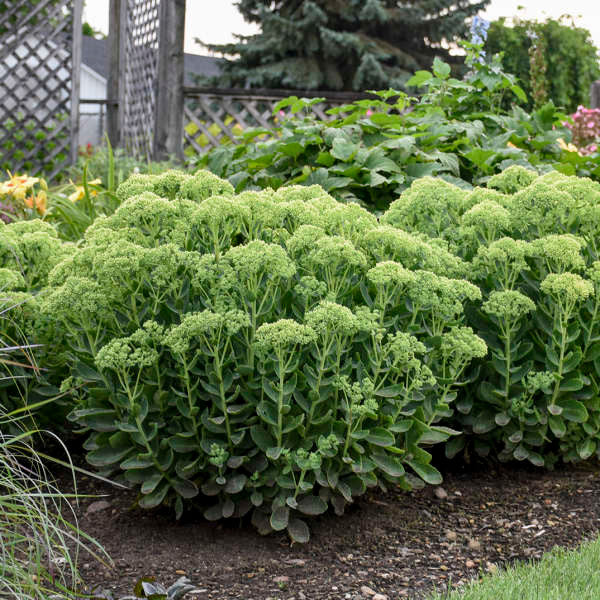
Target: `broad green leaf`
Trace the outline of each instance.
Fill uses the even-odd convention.
[[[510,88],[520,101],[526,103],[528,99],[526,94],[522,88],[518,85],[514,84]]]
[[[386,474],[392,477],[402,477],[405,473],[405,471],[401,461],[394,457],[387,454],[373,454],[372,458],[374,463]]]
[[[288,525],[290,512],[288,506],[276,508],[271,515],[270,520],[270,524],[274,531],[279,531],[284,530]]]
[[[370,118],[371,122],[377,125],[384,127],[400,128],[402,125],[402,118],[400,115],[384,113],[374,113]]]
[[[193,482],[186,480],[178,478],[174,478],[171,482],[173,489],[182,497],[186,499],[192,498],[198,495],[199,491],[197,487]]]
[[[139,469],[146,468],[154,466],[154,463],[151,457],[140,455],[138,455],[127,459],[120,464],[120,468],[123,470],[134,469]]]
[[[577,452],[582,460],[585,460],[592,456],[596,450],[596,441],[590,438],[583,440],[577,444]]]
[[[298,510],[304,514],[313,516],[323,514],[327,509],[327,505],[320,497],[312,496],[306,496],[299,501],[298,502]]]
[[[134,447],[130,446],[123,448],[113,448],[110,446],[104,446],[87,454],[87,460],[92,466],[101,467],[112,465],[123,460],[125,457],[134,452]]]
[[[434,76],[428,71],[423,70],[419,70],[405,83],[409,87],[418,87],[422,86],[425,82],[429,81]]]
[[[492,411],[483,411],[477,415],[473,424],[473,432],[481,435],[493,430],[496,426],[495,415]]]
[[[466,442],[466,438],[463,434],[461,436],[453,438],[448,441],[445,446],[445,453],[447,458],[451,459],[455,457],[458,453],[464,449]]]
[[[396,398],[402,395],[406,388],[405,388],[404,384],[396,384],[394,385],[388,386],[380,389],[375,392],[375,395],[379,397]]]
[[[339,137],[334,139],[331,151],[330,152],[333,157],[340,160],[346,162],[352,158],[359,150],[359,146],[356,144],[350,142],[342,137]]]
[[[287,526],[287,530],[292,540],[297,543],[304,543],[308,542],[310,537],[310,533],[308,527],[304,521],[300,519],[296,518],[292,518]]]
[[[275,440],[263,427],[256,425],[250,428],[251,437],[255,444],[264,452],[275,445]]]
[[[300,143],[296,142],[289,142],[285,144],[281,144],[278,148],[282,153],[293,158],[296,158],[301,155],[304,151],[304,147]]]
[[[159,472],[154,472],[153,475],[144,481],[141,487],[142,494],[149,494],[155,490],[158,485],[164,478],[163,473]]]
[[[374,428],[369,430],[365,438],[368,442],[378,446],[393,446],[395,442],[395,438],[390,432],[383,428]]]
[[[561,438],[565,435],[566,431],[566,424],[563,418],[558,416],[549,415],[548,419],[548,423],[550,428],[552,432],[557,438]]]
[[[410,460],[406,460],[406,462],[417,474],[424,481],[429,484],[433,485],[437,485],[442,483],[442,477],[440,473],[432,465],[419,462],[415,460],[411,459]]]
[[[507,413],[501,412],[503,413],[497,413],[494,418],[497,425],[503,427],[507,425],[510,421],[510,417]]]
[[[520,443],[513,451],[513,455],[515,459],[520,461],[524,460],[528,458],[529,454],[528,450],[521,444]]]
[[[177,435],[169,438],[169,444],[174,451],[180,453],[184,453],[193,451],[198,450],[198,445],[197,441],[193,438],[185,437],[180,437]]]
[[[160,505],[164,499],[169,489],[169,485],[168,482],[165,482],[160,485],[152,492],[148,494],[141,497],[138,503],[143,508],[149,509],[154,508]]]
[[[222,510],[222,506],[220,503],[210,507],[204,511],[203,515],[206,520],[210,521],[216,521],[221,519],[223,515]]]
[[[584,405],[580,402],[573,399],[562,399],[557,402],[562,408],[562,414],[566,420],[581,423],[586,421],[588,417],[588,413]]]
[[[450,76],[451,70],[450,65],[445,62],[438,57],[435,56],[432,69],[435,76],[441,79],[446,79]]]

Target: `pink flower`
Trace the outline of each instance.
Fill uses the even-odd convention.
[[[369,107],[366,112],[366,116],[369,117],[373,114],[373,112]]]
[[[595,125],[593,122],[588,122],[587,125],[588,128],[592,128],[596,126]]]
[[[280,110],[279,113],[280,116],[283,117],[285,116],[285,112],[282,110]]]
[[[589,149],[590,152],[596,152],[597,150],[597,145],[595,144],[591,144],[593,145],[590,145],[588,149]]]

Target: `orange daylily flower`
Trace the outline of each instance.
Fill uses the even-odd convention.
[[[40,215],[44,215],[46,211],[47,207],[47,196],[46,192],[42,190],[38,193],[36,197],[30,196],[24,199],[24,202],[27,207],[31,209],[35,208]]]

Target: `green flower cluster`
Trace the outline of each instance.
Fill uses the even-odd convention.
[[[586,458],[600,447],[600,410],[596,403],[596,363],[600,308],[597,261],[600,238],[600,185],[588,179],[569,177],[554,171],[541,176],[520,167],[514,166],[488,180],[488,188],[475,189],[479,202],[462,215],[462,230],[454,247],[456,253],[470,262],[469,277],[483,292],[482,310],[471,314],[468,320],[489,346],[490,352],[478,378],[476,395],[460,401],[458,428],[476,435],[475,448],[484,454],[494,450],[502,459],[528,460],[535,465],[551,464],[559,458],[570,461]],[[447,451],[450,456],[461,450],[465,443],[465,437],[450,441]]]

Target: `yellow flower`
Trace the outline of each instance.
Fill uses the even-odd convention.
[[[18,200],[24,200],[28,192],[34,185],[40,181],[40,179],[35,177],[30,177],[27,175],[12,175],[8,172],[10,179],[0,184],[0,196],[9,195]]]
[[[83,186],[75,186],[75,191],[71,194],[69,196],[69,200],[73,202],[76,202],[84,198],[85,192]]]
[[[75,191],[69,195],[69,198],[72,202],[76,202],[84,198],[85,194],[85,190],[84,186],[76,186],[70,179],[70,183],[75,187]],[[102,184],[101,179],[96,179],[88,182],[88,186],[97,186]],[[97,194],[97,190],[89,189],[90,196],[95,197]]]
[[[513,148],[517,148],[517,146],[511,142],[509,140],[507,143],[507,147]]]
[[[560,148],[567,151],[579,153],[578,149],[575,145],[571,143],[567,144],[562,138],[557,138],[557,142]]]
[[[35,201],[36,209],[40,215],[44,215],[46,211],[47,207],[47,195],[45,191],[41,190],[36,197]]]

